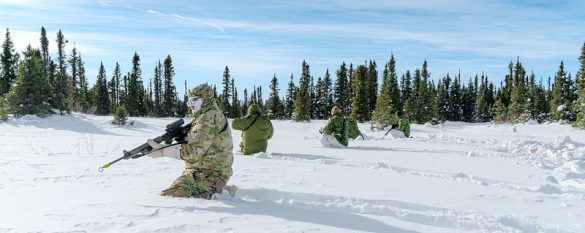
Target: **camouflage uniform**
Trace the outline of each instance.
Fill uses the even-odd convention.
[[[231,132],[227,124],[227,120],[218,106],[212,90],[207,84],[202,84],[192,89],[189,93],[189,97],[199,97],[205,99],[200,111],[192,115],[193,119],[191,129],[188,135],[188,142],[181,147],[180,154],[181,159],[185,161],[185,169],[181,176],[176,179],[168,189],[165,190],[160,194],[165,195],[181,197],[189,196],[209,199],[213,193],[222,191],[232,174],[232,165],[233,161]]]

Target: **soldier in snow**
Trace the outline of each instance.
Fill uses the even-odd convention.
[[[270,119],[262,114],[261,110],[259,106],[255,104],[251,104],[248,108],[247,116],[233,120],[232,125],[233,129],[242,131],[242,142],[240,145],[241,150],[245,155],[249,155],[255,153],[261,152],[265,152],[267,148],[267,140],[272,138],[273,132],[273,127],[271,123]]]
[[[396,119],[398,119],[397,122],[394,122],[391,127],[391,131],[395,132],[391,132],[392,136],[396,138],[408,138],[410,135],[410,125],[409,121],[408,116],[404,114],[401,110],[397,110],[395,114],[396,114]]]
[[[328,122],[324,129],[319,130],[323,135],[321,139],[321,142],[324,147],[343,148],[347,147],[348,143],[348,121],[345,116],[342,115],[339,106],[334,106],[331,110],[331,117]]]
[[[185,169],[180,177],[173,182],[170,187],[162,191],[161,195],[177,197],[193,197],[209,199],[213,194],[222,192],[232,174],[232,167],[233,160],[232,147],[232,139],[227,120],[220,109],[216,100],[213,96],[213,90],[208,84],[201,84],[190,90],[188,95],[189,97],[187,104],[191,110],[192,116],[192,126],[187,137],[188,143],[171,147],[161,148],[164,146],[149,139],[148,143],[154,150],[147,155],[154,158],[163,157],[169,157],[184,160],[185,164]]]

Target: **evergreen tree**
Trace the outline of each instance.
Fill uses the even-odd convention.
[[[223,79],[222,83],[223,87],[222,93],[220,96],[220,103],[224,113],[227,117],[233,117],[233,114],[231,114],[231,106],[229,102],[231,95],[232,92],[230,88],[231,88],[231,79],[230,72],[228,66],[226,66],[223,73]]]
[[[353,87],[353,74],[354,72],[353,65],[354,64],[350,63],[350,67],[348,71],[348,89],[347,87],[348,99],[349,100],[348,105],[349,107],[347,112],[345,113],[348,114],[352,112],[353,101],[353,97],[355,96],[355,93]]]
[[[77,50],[75,46],[74,46],[70,55],[70,59],[68,60],[69,66],[70,68],[71,66],[71,72],[70,79],[68,82],[68,96],[70,96],[72,106],[75,111],[82,111],[79,99],[79,86],[78,88],[79,81],[79,72],[78,61],[79,59]]]
[[[376,108],[376,104],[378,88],[378,78],[377,65],[375,61],[370,60],[369,63],[368,68],[368,72],[366,78],[366,87],[367,109],[367,118],[368,122],[371,119],[371,115],[375,108]]]
[[[164,90],[162,104],[164,116],[173,116],[173,103],[177,96],[175,89],[176,89],[173,83],[173,78],[175,74],[174,68],[172,62],[172,58],[168,54],[164,61],[163,74],[164,79],[163,90]]]
[[[0,98],[0,123],[3,122],[5,122],[7,119],[7,114],[5,109],[4,98]]]
[[[250,103],[249,101],[247,89],[244,89],[243,93],[244,95],[244,97],[241,111],[242,111],[243,114],[241,115],[246,115],[247,113],[248,105],[249,107]]]
[[[475,106],[477,95],[477,88],[476,88],[478,77],[476,74],[475,79],[475,83],[470,77],[467,87],[463,89],[462,100],[462,108],[463,116],[462,120],[466,122],[474,122],[475,110]]]
[[[17,66],[19,58],[18,54],[15,52],[14,45],[11,38],[10,33],[8,27],[6,30],[5,39],[2,45],[2,51],[0,54],[0,97],[3,96],[10,91],[10,87],[12,83],[16,78],[17,74]]]
[[[398,100],[397,96],[391,96],[397,94],[392,92],[397,92],[398,88],[396,83],[391,83],[397,81],[396,78],[391,78],[396,76],[395,71],[395,62],[392,54],[390,61],[387,63],[383,72],[382,83],[379,95],[377,97],[376,103],[376,107],[372,115],[372,128],[382,129],[390,125],[391,123],[396,121],[394,112],[395,113],[398,108],[399,110]]]
[[[420,85],[419,92],[420,92],[418,102],[419,100],[419,114],[420,122],[429,122],[432,118],[432,108],[433,98],[432,93],[430,89],[432,82],[430,78],[430,72],[428,71],[428,67],[426,58],[423,63],[420,75],[421,75],[421,79],[419,85]]]
[[[577,91],[577,99],[574,105],[576,116],[576,120],[574,124],[577,128],[585,129],[585,41],[581,49],[581,54],[579,58],[580,64],[579,70],[576,75]]]
[[[7,104],[8,112],[13,114],[17,117],[29,114],[34,114],[43,117],[51,113],[49,101],[47,101],[51,95],[51,90],[48,82],[43,73],[42,59],[40,51],[28,45],[26,52],[24,52],[24,59],[19,66],[15,85],[10,90],[7,96]]]
[[[368,102],[366,90],[367,82],[368,68],[364,65],[359,65],[356,69],[352,76],[352,80],[353,82],[352,86],[355,93],[352,100],[352,111],[350,117],[360,122],[365,122],[370,118],[368,110]]]
[[[296,96],[297,88],[294,83],[293,76],[291,73],[290,82],[288,83],[288,87],[286,92],[285,107],[285,119],[291,119],[294,109],[294,101]]]
[[[153,110],[154,116],[158,117],[166,115],[163,112],[162,106],[163,102],[162,100],[163,96],[162,83],[163,69],[162,64],[159,59],[155,67],[154,76],[154,88],[153,92],[154,96],[153,103]]]
[[[555,76],[554,83],[552,87],[552,98],[550,103],[552,116],[551,116],[553,120],[558,121],[565,122],[570,120],[571,113],[570,108],[570,98],[568,89],[570,88],[570,78],[567,78],[567,74],[564,68],[564,63],[561,61],[559,68]]]
[[[107,82],[106,72],[103,63],[101,63],[98,73],[96,83],[94,90],[95,99],[96,103],[96,110],[95,114],[100,115],[108,115],[110,112],[110,104],[108,91]]]
[[[514,123],[526,122],[530,117],[529,107],[527,102],[528,96],[528,91],[526,85],[525,69],[523,67],[518,58],[514,68],[514,72],[513,76],[514,84],[513,89],[511,95],[510,104],[508,108],[508,120]]]
[[[448,74],[441,80],[440,80],[438,85],[437,92],[437,114],[438,120],[443,121],[447,120],[452,118],[450,108],[451,110],[451,98],[449,92],[451,88],[451,82],[452,82],[451,78],[449,74]]]
[[[348,79],[347,77],[348,73],[345,62],[343,62],[339,69],[336,72],[336,79],[334,93],[334,100],[335,104],[341,109],[342,113],[346,114],[349,113],[350,105],[350,99],[351,97],[349,92],[349,88],[350,84],[348,84]]]
[[[120,66],[118,62],[117,61],[115,65],[113,71],[111,80],[109,82],[109,87],[110,97],[111,107],[110,109],[114,110],[114,108],[117,112],[117,106],[121,105],[120,104],[120,82],[122,77],[121,72]],[[160,74],[160,66],[158,70]],[[157,73],[155,68],[155,74]],[[160,65],[160,60],[158,64]],[[160,83],[160,78],[159,81]]]
[[[421,79],[421,74],[420,69],[415,69],[412,86],[413,85],[412,91],[412,95],[410,101],[411,107],[410,120],[415,123],[423,123],[421,113],[423,111],[422,106],[422,100],[421,102],[423,91],[421,91],[422,86],[423,87]]]
[[[130,116],[143,116],[145,112],[144,111],[142,100],[143,102],[143,88],[141,79],[140,58],[137,53],[135,53],[132,60],[132,69],[130,74],[128,77],[128,82],[127,105],[126,109]]]
[[[262,95],[262,86],[260,85],[256,90],[256,104],[262,109],[264,109],[264,103]]]
[[[128,115],[123,106],[118,106],[116,109],[115,116],[114,114],[114,119],[112,122],[113,124],[120,125],[125,125],[127,120]]]
[[[333,106],[334,105],[333,92],[332,94],[333,88],[333,82],[330,74],[328,68],[323,79],[323,83],[321,93],[322,91],[322,95],[321,102],[322,100],[324,106],[323,119],[328,119],[330,114],[330,110]]]
[[[460,75],[459,75],[454,79],[449,91],[450,97],[449,116],[448,120],[453,121],[461,121],[462,119],[462,94],[460,82]]]
[[[494,116],[495,123],[499,123],[498,124],[506,122],[507,118],[508,119],[506,106],[504,106],[504,104],[501,98],[502,94],[499,94],[497,98],[496,99],[494,106],[495,118]]]
[[[282,117],[280,114],[281,113],[282,103],[280,102],[280,98],[278,94],[279,90],[278,84],[278,80],[275,74],[274,74],[269,87],[271,91],[269,95],[269,97],[266,103],[266,110],[265,112],[268,117],[272,119],[278,119]]]
[[[391,111],[402,109],[402,102],[400,98],[400,89],[398,85],[398,76],[396,72],[396,61],[393,55],[391,53],[391,57],[387,65],[388,67],[389,87],[390,102],[392,105],[394,109]]]
[[[65,44],[69,42],[64,38],[64,37],[60,29],[56,37],[57,46],[57,50],[58,54],[57,61],[57,73],[55,79],[55,83],[53,84],[55,97],[55,101],[56,107],[61,113],[66,112],[70,112],[71,106],[70,97],[68,94],[69,80],[67,76],[67,69],[65,49]]]
[[[478,96],[475,103],[474,120],[476,122],[489,122],[492,118],[491,107],[489,101],[489,97],[493,94],[489,92],[489,87],[487,78],[482,74],[481,78],[481,82],[478,93]]]
[[[233,119],[234,118],[237,118],[242,116],[241,109],[241,104],[238,98],[238,94],[235,84],[234,78],[231,79],[232,101],[232,110],[231,110]]]
[[[291,118],[296,121],[310,121],[311,100],[310,97],[309,88],[311,76],[310,75],[310,69],[308,64],[303,60],[302,67],[302,71],[300,79],[299,88],[296,92],[296,97],[294,103],[294,111]]]
[[[40,41],[41,47],[41,51],[43,66],[43,72],[45,77],[48,78],[50,70],[49,69],[50,59],[48,45],[49,47],[49,41],[47,37],[45,28],[41,26],[41,36]],[[53,83],[53,80],[47,80],[51,83]]]
[[[412,86],[411,75],[409,70],[407,70],[405,74],[402,76],[401,81],[401,90],[402,102],[403,102],[402,106],[404,114],[409,115],[407,116],[412,116],[413,112],[414,112],[413,108],[412,97]]]
[[[309,111],[309,118],[311,119],[315,119],[316,117],[317,110],[315,108],[317,104],[316,91],[314,83],[314,79],[313,76],[310,76],[309,89],[308,87],[309,93],[310,106]]]
[[[92,97],[90,92],[89,91],[84,64],[80,54],[78,61],[79,73],[80,92],[79,90],[80,99],[80,103],[82,112],[88,112],[91,106],[91,101]]]

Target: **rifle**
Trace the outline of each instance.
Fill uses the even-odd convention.
[[[390,128],[384,135],[382,138],[383,140],[386,135],[387,137],[387,135],[392,129],[396,128],[396,125],[394,124],[392,124]]]
[[[166,144],[163,148],[179,144],[185,144],[186,140],[185,139],[191,127],[191,123],[183,125],[184,123],[183,119],[180,119],[170,124],[166,125],[166,129],[164,134],[153,139],[157,143],[163,142]],[[99,171],[102,172],[106,168],[119,161],[125,159],[135,159],[143,156],[147,154],[154,149],[147,143],[145,143],[129,151],[123,150],[123,156],[99,168]],[[172,144],[173,140],[177,143]]]

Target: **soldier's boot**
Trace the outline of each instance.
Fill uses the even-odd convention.
[[[164,196],[181,197],[191,197],[191,194],[186,191],[174,189],[169,188],[162,191],[160,195]]]
[[[232,198],[235,197],[236,191],[237,191],[237,187],[234,185],[226,185],[224,188],[224,190],[226,190]]]

